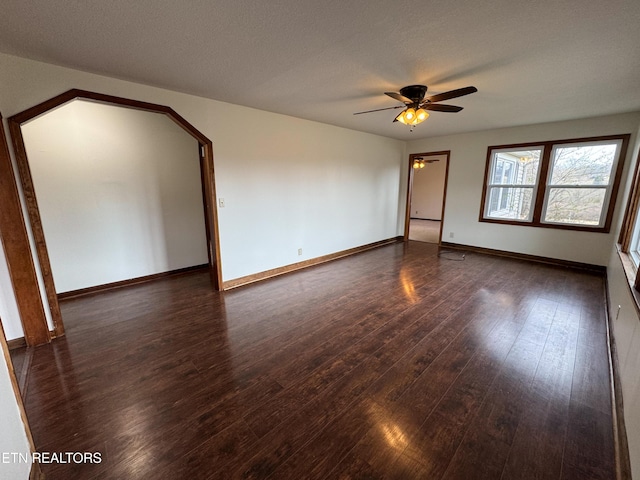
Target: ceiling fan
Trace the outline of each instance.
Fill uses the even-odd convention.
[[[462,107],[437,103],[439,102],[463,96],[477,92],[477,88],[472,86],[461,88],[430,96],[425,98],[428,87],[424,85],[412,85],[401,88],[399,92],[385,92],[386,95],[403,103],[402,105],[354,113],[355,115],[393,109],[405,108],[393,121],[409,125],[412,127],[427,119],[429,116],[428,110],[434,111],[455,113],[460,111],[464,108]]]
[[[431,158],[425,159],[424,157],[420,156],[417,156],[413,157],[413,168],[416,169],[420,169],[424,168],[427,164],[429,164],[440,161],[440,158]]]

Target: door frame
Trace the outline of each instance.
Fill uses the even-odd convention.
[[[450,159],[451,150],[447,150],[445,151],[440,151],[420,153],[414,153],[409,155],[408,170],[407,190],[405,214],[405,225],[403,238],[405,242],[409,240],[409,232],[411,208],[411,201],[413,188],[414,174],[413,164],[416,157],[441,156],[445,156],[446,165],[445,172],[443,198],[438,245],[441,245],[444,221],[448,182]]]
[[[45,313],[41,296],[30,243],[19,195],[17,183],[8,147],[2,116],[0,114],[0,203],[2,207],[0,211],[0,236],[18,311],[23,327],[25,342],[30,345],[46,343],[50,341],[48,328],[42,330],[41,323],[46,321]]]
[[[9,131],[15,155],[18,173],[24,195],[27,213],[33,235],[35,248],[54,327],[53,332],[49,332],[47,321],[44,315],[40,318],[25,317],[21,314],[27,345],[34,345],[48,342],[53,338],[64,334],[64,327],[60,310],[39,210],[25,145],[21,129],[21,125],[60,106],[77,99],[92,101],[111,105],[156,113],[164,114],[187,133],[198,141],[201,173],[201,179],[205,217],[209,269],[215,290],[220,290],[222,286],[222,276],[219,234],[215,199],[216,197],[212,141],[171,108],[166,106],[83,90],[72,89],[8,118]],[[39,338],[46,338],[46,341],[31,342],[26,333],[27,329],[40,332]]]
[[[16,181],[12,166],[2,116],[0,112],[0,203],[2,207],[0,211],[0,236],[7,259],[7,264],[14,291],[20,291],[20,295],[16,294],[16,301],[20,317],[31,315],[44,315],[36,277],[31,275],[31,271],[26,264],[33,262],[26,228],[22,214]],[[0,349],[7,366],[10,381],[22,424],[32,453],[36,450],[26,411],[18,383],[1,319],[0,320]],[[35,288],[36,298],[35,304],[31,300],[29,294]],[[19,263],[9,263],[10,256]],[[39,468],[35,463],[32,467],[36,472]]]

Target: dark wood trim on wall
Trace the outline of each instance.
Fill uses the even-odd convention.
[[[31,248],[19,196],[17,185],[5,135],[1,114],[0,117],[0,235],[4,249],[15,296],[27,344],[32,345],[44,344],[50,341],[50,335],[37,277]]]
[[[134,109],[164,114],[199,142],[201,173],[210,272],[214,286],[218,291],[221,287],[222,283],[218,226],[217,222],[215,181],[212,142],[198,130],[170,107],[88,91],[72,89],[15,115],[9,118],[9,126],[28,214],[33,234],[37,256],[54,325],[54,336],[64,335],[64,328],[60,311],[48,253],[26,151],[21,129],[22,124],[50,110],[77,99],[89,100]],[[31,344],[28,337],[27,342]]]
[[[547,179],[549,171],[549,167],[551,156],[552,145],[543,145],[543,150],[539,165],[538,185],[536,191],[534,209],[532,219],[534,221],[541,226],[548,225],[536,220],[541,218],[546,190]],[[488,151],[488,156],[491,156],[491,148]],[[485,185],[487,182],[488,176],[485,180]],[[483,213],[484,211],[484,204],[483,206]],[[485,199],[483,198],[483,203]]]
[[[441,247],[462,250],[484,254],[507,257],[540,263],[555,265],[565,267],[602,273],[606,273],[606,267],[602,266],[553,258],[500,250],[453,243],[445,242],[441,242]]]
[[[7,340],[7,345],[10,351],[11,350],[26,347],[27,345],[25,337],[21,337],[10,340]]]
[[[180,275],[202,270],[208,270],[209,266],[208,264],[204,264],[168,271],[125,280],[98,285],[81,289],[69,291],[57,294],[57,298],[60,300],[89,295],[132,285],[144,283],[163,278]]]
[[[227,281],[223,285],[224,290],[235,288],[274,277],[317,265],[372,249],[389,244],[403,242],[403,237],[400,236],[341,251],[288,265]]]
[[[407,193],[405,209],[405,219],[403,239],[404,241],[408,241],[409,236],[411,213],[411,202],[413,190],[413,181],[414,177],[413,166],[414,159],[417,154],[410,154],[409,157],[408,166]]]
[[[208,254],[211,277],[216,290],[222,290],[222,273],[220,247],[219,230],[217,218],[216,201],[217,197],[215,183],[213,148],[212,142],[208,140],[201,144],[201,172],[202,180],[205,217],[205,223],[207,231],[207,236]]]
[[[418,153],[410,154],[409,156],[407,192],[405,214],[404,241],[409,241],[409,231],[411,215],[411,203],[413,188],[414,173],[413,164],[415,157],[438,156],[446,156],[446,161],[443,197],[439,238],[439,242],[441,242],[445,215],[445,211],[447,192],[449,170],[451,151],[447,150],[448,151],[440,151],[424,153]]]
[[[55,293],[56,291],[43,229],[32,178],[27,158],[26,148],[20,126],[9,118],[9,128],[13,143],[16,161],[32,232],[45,290],[54,327],[54,337],[64,335],[64,327],[61,314]],[[28,345],[32,345],[27,336]]]

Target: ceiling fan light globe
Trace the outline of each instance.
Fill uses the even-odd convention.
[[[425,110],[422,108],[421,108],[417,110],[416,115],[416,119],[418,120],[418,124],[419,123],[425,120],[429,117],[429,113]]]
[[[395,120],[401,123],[406,125],[407,123],[404,116],[405,112],[403,111],[397,116]]]
[[[416,112],[414,108],[407,108],[409,109],[405,110],[404,115],[405,120],[407,123],[411,123],[416,117]]]

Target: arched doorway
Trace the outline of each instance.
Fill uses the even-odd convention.
[[[54,282],[34,185],[29,166],[29,162],[22,132],[21,125],[49,111],[74,100],[80,99],[151,112],[163,114],[198,141],[200,148],[200,163],[208,252],[208,262],[211,275],[215,288],[219,290],[222,284],[217,217],[215,207],[215,189],[212,142],[192,125],[169,107],[108,95],[73,89],[9,118],[9,128],[15,153],[19,176],[24,194],[28,217],[31,227],[39,265],[53,323],[53,337],[64,334],[64,329]],[[27,344],[46,343],[41,340],[50,341],[51,337],[46,318],[25,317],[21,315]],[[36,343],[32,343],[29,338],[40,338]],[[32,292],[32,297],[39,296],[39,292]]]

